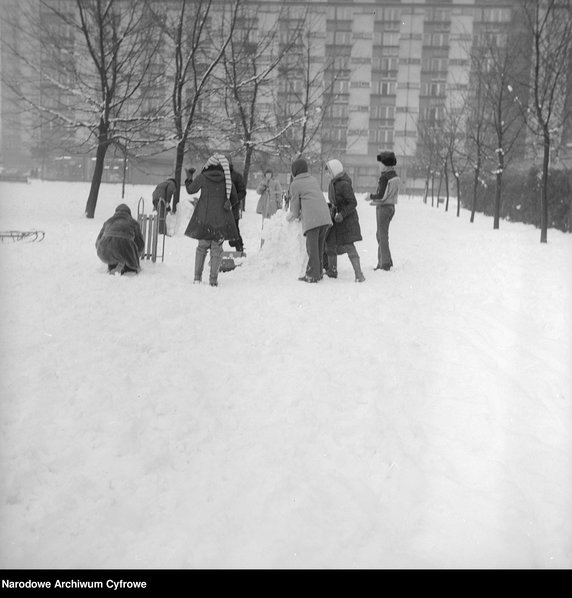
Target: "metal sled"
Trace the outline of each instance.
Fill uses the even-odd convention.
[[[159,256],[162,263],[164,259],[166,228],[166,207],[164,199],[160,199],[157,212],[149,214],[144,214],[144,198],[141,197],[138,204],[137,216],[137,220],[140,226],[145,245],[141,259],[151,260],[154,264]],[[160,233],[162,237],[161,253],[158,256],[159,237]],[[158,217],[161,213],[165,214],[163,218]],[[161,227],[165,232],[159,233]]]
[[[45,236],[45,232],[39,230],[25,231],[21,231],[12,230],[8,231],[0,231],[0,239],[2,243],[9,240],[13,242],[20,241],[25,241],[29,242],[42,241]]]

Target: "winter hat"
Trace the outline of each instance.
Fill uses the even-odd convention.
[[[308,172],[308,167],[307,163],[305,159],[300,157],[293,161],[291,169],[293,176],[297,176],[299,174]]]
[[[329,172],[331,174],[332,178],[335,177],[343,172],[343,165],[338,159],[332,159],[326,162],[326,168]]]
[[[209,166],[220,165],[223,169],[225,176],[226,190],[226,194],[228,200],[231,196],[232,181],[230,173],[230,168],[229,163],[227,157],[221,154],[215,153],[209,158],[205,164],[204,169],[208,168]]]
[[[116,208],[115,213],[126,213],[130,216],[131,216],[131,212],[130,207],[123,203],[121,204],[119,204]]]
[[[386,166],[396,166],[397,162],[394,152],[390,151],[381,151],[377,156],[377,160]]]

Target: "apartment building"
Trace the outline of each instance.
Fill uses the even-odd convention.
[[[320,131],[307,150],[318,163],[335,156],[343,161],[357,188],[371,188],[377,176],[376,154],[381,149],[392,149],[397,155],[403,179],[408,186],[415,186],[416,158],[419,151],[419,129],[425,125],[438,126],[446,109],[450,110],[461,104],[470,82],[470,49],[475,39],[484,32],[499,36],[510,28],[514,18],[515,0],[379,0],[333,1],[249,0],[248,4],[256,8],[257,27],[277,27],[282,32],[279,38],[283,44],[295,22],[303,17],[311,23],[312,65],[322,84],[322,98],[307,119],[320,123]],[[41,146],[45,132],[31,132],[24,115],[19,119],[8,89],[3,85],[0,97],[0,158],[5,168],[28,166],[33,167],[31,148]],[[292,105],[292,86],[296,86],[296,73],[292,71],[287,85],[278,75],[274,75],[275,95],[283,108]],[[10,59],[2,52],[0,63],[2,69],[11,69]],[[20,2],[5,0],[1,5],[17,11]],[[3,37],[16,35],[3,22],[1,33]],[[60,168],[65,156],[59,156]],[[82,169],[87,177],[89,168]]]

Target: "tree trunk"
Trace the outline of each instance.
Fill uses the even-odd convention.
[[[548,174],[550,145],[550,135],[547,129],[544,133],[544,151],[543,160],[542,177],[541,200],[541,232],[540,243],[547,243],[548,213],[547,189],[548,185]]]
[[[480,165],[478,162],[475,167],[475,171],[473,185],[473,192],[471,212],[470,222],[473,223],[474,221],[476,209],[477,196],[478,182],[480,170]]]
[[[495,202],[494,209],[494,218],[493,229],[499,229],[500,225],[501,198],[502,196],[502,180],[504,169],[504,156],[501,149],[497,152],[498,158],[498,162],[496,176]],[[499,141],[499,148],[503,147],[502,146],[500,140]]]
[[[123,200],[125,196],[125,189],[127,173],[127,148],[124,148],[123,170],[122,183],[122,194],[121,196]]]
[[[243,175],[243,179],[245,187],[247,187],[249,172],[252,160],[253,150],[252,146],[248,145],[246,147],[244,164]]]
[[[426,205],[427,204],[429,185],[430,173],[430,169],[428,166],[425,180],[424,197],[423,201]]]
[[[455,175],[456,184],[457,192],[457,205],[456,216],[458,217],[460,216],[461,196],[461,192],[460,179],[458,175]]]
[[[443,171],[440,171],[439,178],[439,183],[437,193],[437,206],[438,208],[441,200],[440,195],[442,186],[443,178]]]
[[[100,125],[100,130],[98,144],[96,154],[96,158],[94,171],[92,177],[91,185],[89,194],[85,209],[85,216],[88,218],[93,218],[95,213],[102,176],[104,167],[105,157],[109,145],[106,127]]]
[[[181,183],[184,184],[184,179],[187,177],[182,177],[184,157],[186,141],[186,137],[183,137],[179,142],[177,146],[176,151],[175,168],[174,177],[177,183],[173,199],[173,206],[177,206],[180,198],[180,187]]]
[[[448,167],[446,161],[444,166],[445,186],[446,197],[445,206],[445,211],[448,211],[449,205],[449,188]]]

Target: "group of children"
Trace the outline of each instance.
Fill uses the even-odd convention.
[[[332,278],[337,278],[337,255],[347,254],[353,267],[356,283],[365,281],[355,243],[362,239],[357,209],[357,203],[351,180],[338,159],[331,159],[326,164],[325,169],[330,179],[326,202],[318,180],[309,173],[307,161],[299,156],[291,165],[292,179],[287,193],[288,203],[287,220],[301,220],[308,258],[305,274],[298,279],[308,283],[316,283],[323,278],[323,273]],[[197,176],[194,168],[187,169],[185,188],[190,195],[201,192],[184,235],[198,240],[195,257],[194,282],[201,283],[207,255],[210,251],[209,284],[217,287],[225,240],[240,253],[245,249],[239,228],[240,215],[244,207],[246,189],[239,173],[234,170],[227,156],[215,152],[207,161]],[[109,266],[107,271],[120,274],[140,271],[139,257],[145,247],[140,228],[126,204],[120,204],[112,217],[105,222],[96,240],[97,256]],[[395,171],[396,158],[394,153],[387,151],[376,155],[381,170],[376,192],[369,195],[369,203],[376,207],[378,254],[376,270],[389,270],[393,265],[389,244],[389,226],[395,212],[399,186],[399,178]],[[269,218],[281,207],[282,191],[278,182],[267,169],[264,179],[257,189],[260,196],[256,211]],[[165,205],[169,211],[171,199],[176,196],[176,180],[170,178],[156,188],[153,197],[154,207]],[[176,212],[176,204],[173,200],[172,212]]]
[[[336,159],[329,160],[324,167],[330,179],[326,203],[318,180],[309,174],[306,160],[299,158],[292,163],[292,181],[289,188],[289,210],[286,218],[290,220],[301,219],[308,257],[308,262],[305,274],[298,279],[304,282],[316,283],[323,278],[323,273],[332,278],[337,278],[337,256],[347,254],[353,268],[356,282],[365,282],[365,277],[361,268],[360,257],[354,244],[362,238],[357,208],[357,202],[350,177],[344,170],[342,163]],[[380,175],[375,193],[369,195],[369,203],[376,207],[377,238],[378,246],[377,264],[374,270],[390,270],[393,265],[389,244],[389,225],[394,215],[399,191],[399,178],[395,170],[396,158],[392,151],[378,153],[377,159],[380,169]]]

